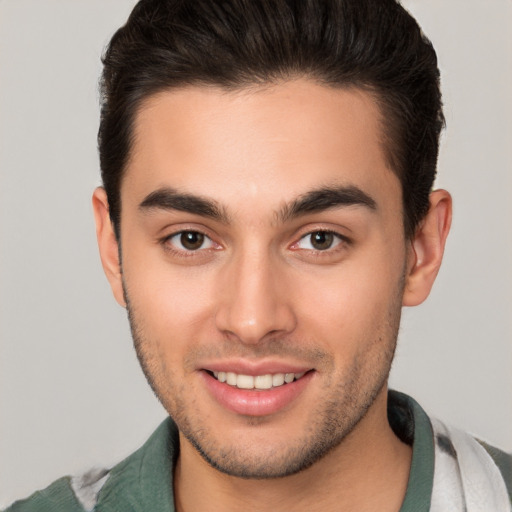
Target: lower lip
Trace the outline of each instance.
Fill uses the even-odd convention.
[[[220,404],[227,409],[238,414],[252,416],[263,416],[273,414],[278,412],[285,408],[295,400],[304,390],[311,380],[314,372],[310,371],[298,380],[278,387],[267,390],[245,390],[220,382],[206,371],[201,371],[201,374],[209,391]]]

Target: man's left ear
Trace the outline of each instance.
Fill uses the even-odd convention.
[[[414,306],[420,304],[428,297],[442,262],[445,244],[450,228],[452,216],[452,198],[446,190],[435,190],[430,195],[430,207],[426,216],[420,224],[414,236],[410,242],[406,280],[403,298],[403,306]]]

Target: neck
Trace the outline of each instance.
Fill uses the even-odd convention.
[[[293,510],[297,512],[319,510],[325,512],[345,510],[372,511],[398,511],[405,495],[409,474],[412,455],[412,449],[400,441],[392,431],[387,420],[387,389],[385,388],[361,421],[339,445],[311,467],[294,475],[281,478],[261,480],[242,479],[224,474],[208,465],[186,439],[180,436],[180,454],[174,476],[175,499],[177,512],[203,511],[239,511],[243,508],[257,512],[262,511],[283,512]]]

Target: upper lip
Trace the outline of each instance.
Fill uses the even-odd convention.
[[[303,373],[313,369],[312,367],[304,364],[287,362],[275,360],[263,361],[235,360],[220,360],[210,362],[200,365],[199,369],[214,372],[232,372],[238,374],[253,376],[262,375],[284,373]]]

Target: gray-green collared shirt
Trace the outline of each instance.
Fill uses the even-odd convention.
[[[110,470],[92,472],[79,478],[62,477],[44,490],[35,493],[25,500],[15,502],[4,512],[110,512],[175,512],[172,484],[172,473],[179,451],[178,430],[172,419],[168,417],[142,447]],[[413,451],[411,470],[406,494],[400,512],[428,512],[430,508],[434,474],[434,437],[431,423],[426,413],[411,397],[391,390],[389,395],[388,410],[389,421],[396,434],[405,442],[412,445]],[[508,486],[508,492],[512,495],[512,456],[486,445],[482,444],[500,469]]]

